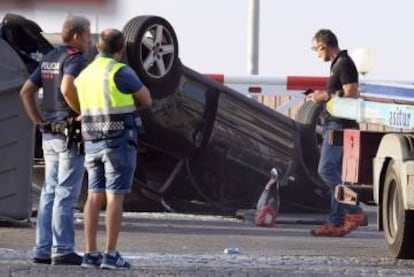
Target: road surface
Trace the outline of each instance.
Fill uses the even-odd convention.
[[[280,214],[276,228],[256,227],[249,222],[229,217],[190,215],[167,213],[126,213],[119,241],[119,249],[132,264],[133,270],[116,272],[117,276],[414,276],[414,260],[396,260],[389,257],[382,234],[376,230],[376,221],[375,208],[369,207],[369,226],[360,228],[343,238],[317,238],[310,235],[309,230],[322,221],[327,216],[318,214],[298,215]],[[53,266],[32,264],[30,259],[31,251],[35,236],[35,219],[30,223],[10,224],[5,222],[0,229],[0,276],[78,276],[114,276],[112,271],[83,269],[76,266]],[[77,250],[82,254],[83,248],[82,213],[77,213],[75,218],[77,229]],[[104,239],[104,215],[101,215],[98,243],[102,246]],[[241,253],[231,255],[222,253],[227,247],[238,247]]]

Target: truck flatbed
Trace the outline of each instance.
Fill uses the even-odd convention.
[[[363,83],[361,86],[361,97],[357,99],[334,97],[327,104],[327,109],[333,116],[355,120],[360,123],[380,124],[388,127],[406,129],[414,129],[414,85],[390,83]]]

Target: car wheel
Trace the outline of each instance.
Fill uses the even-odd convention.
[[[397,165],[393,162],[391,162],[388,167],[385,180],[381,206],[384,234],[388,248],[392,256],[396,258],[414,258],[414,240],[412,234],[414,231],[414,215],[412,211],[405,211],[403,204],[403,197],[399,172]]]
[[[318,103],[311,101],[306,101],[299,109],[295,117],[296,122],[299,124],[300,133],[301,149],[303,161],[308,172],[311,178],[316,179],[317,182],[321,182],[317,172],[320,155],[320,151],[323,139],[322,136],[322,132],[323,128],[322,123],[321,114],[324,108],[322,103]]]
[[[127,22],[123,29],[126,42],[126,52],[128,63],[136,72],[145,85],[150,87],[154,85],[159,86],[173,78],[180,65],[178,57],[178,41],[174,30],[170,24],[163,18],[155,16],[138,16]]]

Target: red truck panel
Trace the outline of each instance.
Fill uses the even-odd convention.
[[[346,129],[343,134],[343,140],[344,150],[342,170],[342,176],[343,182],[358,184],[372,184],[373,159],[375,156],[381,139],[385,132],[362,131],[358,130]]]

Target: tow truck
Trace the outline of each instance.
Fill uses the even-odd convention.
[[[333,115],[343,118],[355,120],[361,124],[375,124],[380,130],[345,130],[337,136],[337,141],[343,141],[344,151],[342,174],[343,180],[342,193],[337,194],[338,200],[350,203],[365,202],[373,201],[377,207],[377,223],[379,230],[383,230],[386,242],[391,255],[397,258],[414,258],[414,186],[414,85],[408,84],[385,82],[366,82],[361,85],[360,98],[356,99],[334,97],[327,105],[327,110]]]

